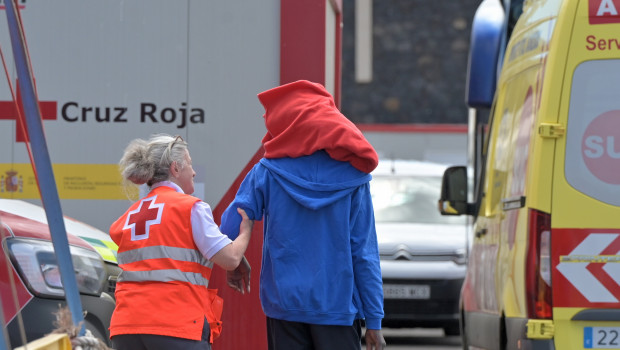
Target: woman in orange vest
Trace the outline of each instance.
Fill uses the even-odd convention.
[[[150,192],[131,206],[110,228],[110,236],[118,246],[118,262],[123,271],[119,276],[115,292],[116,307],[111,320],[110,335],[116,350],[191,349],[212,349],[210,345],[221,329],[217,309],[221,312],[221,300],[208,288],[213,262],[226,270],[234,270],[242,261],[250,239],[253,223],[242,209],[238,210],[243,220],[239,226],[242,233],[233,241],[221,233],[213,218],[210,205],[191,195],[194,191],[194,173],[187,143],[179,136],[175,137],[161,134],[152,136],[149,140],[135,139],[129,143],[119,163],[123,178],[139,185],[146,184],[150,187]],[[246,279],[245,284],[249,292],[249,285]]]

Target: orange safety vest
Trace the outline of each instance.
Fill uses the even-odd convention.
[[[213,264],[202,255],[193,240],[191,221],[191,211],[198,198],[177,192],[166,185],[154,189],[145,197],[132,205],[127,212],[110,226],[110,236],[118,246],[118,262],[123,271],[119,276],[115,290],[116,307],[111,319],[110,337],[121,334],[153,334],[200,340],[206,316],[211,328],[211,342],[221,333],[221,323],[222,299],[216,295],[217,290],[207,288]]]

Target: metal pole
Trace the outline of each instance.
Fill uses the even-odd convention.
[[[82,307],[73,265],[71,258],[67,236],[51,162],[48,151],[43,130],[42,120],[36,95],[25,44],[24,35],[17,10],[17,6],[13,0],[5,0],[5,6],[13,53],[18,76],[27,129],[32,149],[35,170],[38,176],[38,183],[49,226],[54,248],[61,273],[61,279],[65,292],[66,300],[72,315],[72,319],[75,326],[81,325],[80,335],[84,335],[85,331],[83,320]]]

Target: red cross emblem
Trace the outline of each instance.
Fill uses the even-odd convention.
[[[149,236],[150,225],[160,224],[164,206],[164,203],[155,203],[157,196],[142,199],[138,207],[138,208],[130,212],[127,217],[126,223],[123,229],[131,229],[131,241],[147,239]]]
[[[13,101],[0,101],[0,120],[16,120],[16,142],[25,142],[29,141],[28,135],[26,135],[21,131],[26,129],[22,129],[23,122],[22,118],[18,118],[18,114]],[[57,101],[40,101],[39,106],[41,114],[43,120],[57,120]],[[19,86],[19,82],[16,82],[16,88],[17,94],[16,98],[18,102],[18,106],[20,114],[23,118],[24,112]]]

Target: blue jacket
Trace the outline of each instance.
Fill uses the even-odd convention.
[[[352,325],[354,319],[364,318],[368,329],[380,329],[383,316],[383,293],[373,209],[369,188],[370,175],[355,168],[348,162],[334,160],[325,151],[318,151],[310,155],[294,158],[261,159],[245,177],[234,200],[222,215],[221,231],[233,239],[238,235],[240,220],[236,207],[242,207],[252,220],[264,220],[264,237],[260,284],[260,298],[263,310],[268,317],[283,320],[315,324],[336,325]]]

